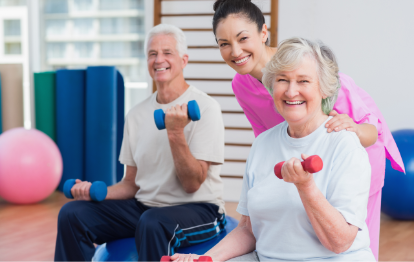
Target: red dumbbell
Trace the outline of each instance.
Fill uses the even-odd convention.
[[[194,259],[194,262],[211,262],[213,261],[211,257],[209,256],[201,256],[197,259]],[[170,256],[162,256],[161,260],[159,261],[164,262],[169,262],[171,261]]]
[[[323,167],[323,162],[321,158],[317,155],[312,155],[305,160],[301,162],[302,166],[304,170],[310,173],[315,173],[320,171]],[[285,161],[284,161],[275,165],[274,170],[275,175],[280,179],[283,179],[281,172],[282,167]]]

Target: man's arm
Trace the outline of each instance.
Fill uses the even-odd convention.
[[[187,105],[183,103],[182,107],[178,105],[167,110],[165,118],[165,122],[169,141],[177,174],[178,177],[184,189],[188,193],[193,193],[197,191],[206,178],[208,169],[211,163],[206,161],[198,160],[192,155],[184,135],[184,128],[190,121],[187,114]]]
[[[127,165],[125,177],[119,182],[116,184],[112,186],[108,187],[108,191],[107,195],[106,200],[114,200],[131,199],[135,197],[135,195],[139,189],[139,188],[135,183],[135,179],[137,171],[137,167]]]

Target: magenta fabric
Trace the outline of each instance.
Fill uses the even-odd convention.
[[[379,190],[378,192],[374,194],[369,197],[368,202],[367,211],[368,209],[366,223],[369,231],[370,241],[370,248],[373,253],[373,254],[378,262],[379,248],[380,226],[381,203],[382,190]]]
[[[382,115],[372,98],[362,89],[358,87],[350,77],[344,74],[340,73],[341,87],[334,108],[339,114],[347,114],[357,123],[367,123],[375,125],[378,131],[378,140],[373,146],[366,148],[368,153],[372,169],[370,196],[377,193],[383,187],[385,172],[385,157],[390,160],[393,168],[401,172],[405,172],[404,166],[399,151]],[[244,75],[236,74],[233,80],[232,85],[234,93],[247,118],[251,124],[256,137],[263,132],[284,121],[283,117],[276,112],[273,99],[263,84],[253,77],[249,75]]]

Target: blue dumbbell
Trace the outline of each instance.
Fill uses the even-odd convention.
[[[95,181],[97,182],[93,182],[90,188],[90,196],[93,201],[95,201],[99,202],[105,199],[107,194],[107,186],[104,182],[100,181]],[[65,182],[63,189],[64,194],[67,198],[72,199],[74,198],[71,192],[72,187],[76,184],[76,179],[70,179]]]
[[[188,102],[188,114],[189,118],[193,121],[197,121],[201,118],[199,106],[195,100],[193,100]],[[154,117],[155,123],[158,129],[161,130],[165,129],[165,114],[163,110],[162,109],[158,109],[154,111]]]

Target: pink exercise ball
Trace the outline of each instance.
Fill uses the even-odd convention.
[[[57,187],[62,177],[63,165],[62,158],[59,150],[54,141],[45,134],[35,129],[27,130],[23,128],[16,128],[7,131],[0,135],[0,196],[9,202],[17,204],[30,204],[38,202],[48,197]]]

